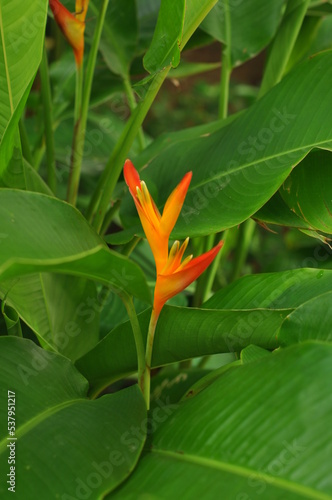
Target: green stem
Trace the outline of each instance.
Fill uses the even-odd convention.
[[[33,157],[31,151],[29,142],[23,118],[21,118],[19,122],[19,129],[21,144],[23,157],[29,162],[29,164],[33,166]]]
[[[251,243],[256,224],[252,219],[248,219],[248,220],[241,224],[239,229],[238,240],[238,244],[236,250],[234,263],[232,272],[231,277],[231,283],[235,280],[240,276],[242,268],[247,256]]]
[[[117,200],[111,207],[107,213],[104,220],[102,228],[100,233],[103,237],[104,236],[115,214],[118,210],[121,204],[121,200]]]
[[[125,256],[129,256],[135,248],[141,239],[140,237],[136,236],[134,236],[123,248],[121,252],[121,254]]]
[[[147,407],[148,411],[150,407],[150,389],[151,369],[151,365],[153,345],[155,332],[158,319],[159,316],[155,314],[154,308],[151,315],[148,332],[146,348],[145,359],[145,367],[144,372],[142,375],[143,382],[142,382],[144,390],[143,394],[146,402]]]
[[[130,82],[129,77],[128,78],[124,78],[123,82],[124,84],[126,94],[131,112],[132,112],[136,109],[137,105],[134,93]],[[144,133],[142,127],[140,127],[138,131],[138,138],[140,149],[142,151],[145,147],[145,142]]]
[[[56,174],[55,151],[53,128],[53,112],[50,81],[48,67],[46,47],[45,46],[40,67],[41,89],[41,94],[43,106],[46,149],[47,177],[47,181],[50,188],[55,194],[56,190]]]
[[[147,404],[149,400],[146,395],[149,394],[149,385],[147,389],[146,385],[149,381],[146,376],[145,352],[143,339],[140,327],[135,308],[132,299],[126,292],[122,292],[119,294],[126,308],[129,317],[133,332],[135,341],[137,354],[138,364],[138,383]]]
[[[81,117],[82,104],[83,94],[83,63],[78,67],[76,67],[76,78],[75,99],[74,121],[75,125]]]
[[[225,44],[223,45],[222,52],[221,78],[220,87],[219,110],[219,118],[223,119],[227,117],[228,113],[229,95],[229,88],[230,78],[232,70],[231,57],[231,24],[228,0],[224,0],[225,24]]]
[[[200,307],[202,303],[206,285],[206,273],[203,273],[198,279],[196,285],[195,293],[193,299],[193,306],[196,307]],[[204,245],[203,252],[205,252],[212,248],[212,247],[214,243],[215,236],[216,235],[212,234],[207,236],[204,239]]]
[[[87,218],[91,223],[93,220],[93,225],[98,232],[100,230],[111,199],[112,194],[122,170],[124,162],[127,156],[141,125],[170,69],[170,66],[168,66],[154,77],[145,97],[145,99],[139,103],[129,119],[111,156],[109,159],[92,198],[87,214]]]
[[[101,7],[97,21],[88,61],[85,79],[85,84],[83,90],[81,112],[75,124],[72,152],[71,164],[71,168],[68,185],[67,198],[68,202],[74,205],[76,204],[81,172],[82,163],[87,121],[93,78],[98,51],[99,44],[109,0],[104,0]],[[76,103],[75,110],[75,116],[79,111],[79,105]],[[78,68],[77,71],[83,71],[82,68]]]

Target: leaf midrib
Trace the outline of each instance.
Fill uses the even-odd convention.
[[[150,452],[155,453],[180,461],[195,464],[204,467],[215,469],[233,474],[234,475],[241,476],[249,479],[259,472],[259,477],[268,484],[272,484],[277,487],[285,491],[294,492],[298,494],[301,494],[306,498],[317,500],[331,500],[331,496],[325,493],[299,483],[291,482],[290,480],[282,478],[278,476],[273,476],[259,470],[259,471],[242,466],[200,456],[192,455],[185,452],[181,454],[173,451],[164,450],[153,447]]]
[[[63,409],[72,405],[78,402],[85,401],[87,400],[83,398],[79,398],[77,399],[67,400],[59,404],[49,408],[40,413],[29,420],[20,426],[16,428],[15,437],[19,439],[41,423],[48,418],[59,412]],[[0,441],[0,454],[5,451],[8,443],[8,436]]]

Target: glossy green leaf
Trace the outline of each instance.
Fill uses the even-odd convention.
[[[14,308],[22,319],[36,334],[42,346],[48,349],[57,351],[73,360],[81,356],[94,347],[99,339],[99,315],[101,307],[97,292],[95,283],[75,276],[69,276],[45,273],[39,273],[3,281],[0,285],[0,296],[6,296],[7,303]]]
[[[332,52],[327,51],[301,64],[260,100],[226,126],[210,134],[206,133],[194,141],[189,139],[175,144],[151,158],[142,176],[156,200],[158,206],[162,207],[171,191],[189,169],[193,171],[193,178],[180,216],[173,234],[177,238],[208,234],[236,225],[247,219],[267,202],[285,180],[292,170],[314,146],[323,147],[332,140],[332,117],[325,112],[332,98],[332,94],[330,82],[332,77]],[[122,219],[126,226],[138,223],[132,200],[128,197],[122,212]],[[145,151],[143,164],[138,157],[135,163],[138,167],[146,164],[147,153]],[[310,127],[305,126],[310,118]]]
[[[278,347],[277,333],[285,317],[294,309],[308,300],[332,289],[332,271],[327,270],[321,271],[309,269],[302,269],[288,272],[246,276],[218,292],[204,305],[204,309],[186,308],[165,306],[158,321],[153,348],[152,366],[155,367],[199,356],[224,352],[239,352],[251,343],[270,350]],[[115,379],[137,370],[136,350],[130,323],[126,322],[114,329],[88,353],[76,362],[77,367],[97,390]],[[146,310],[138,316],[144,339],[146,337],[151,310]]]
[[[304,159],[298,167],[293,170],[291,174],[286,180],[280,190],[282,198],[293,212],[304,220],[313,228],[326,233],[332,233],[332,185],[327,180],[331,178],[332,170],[332,153],[328,151],[314,151]]]
[[[143,274],[136,264],[114,252],[110,251],[78,211],[71,206],[59,200],[41,194],[7,189],[0,191],[0,209],[1,231],[4,236],[1,242],[2,261],[0,268],[0,276],[2,280],[26,274],[40,272],[57,272],[65,274],[71,274],[95,280],[119,289],[123,289],[144,300],[149,301],[149,292]]]
[[[141,496],[152,498],[203,498],[208,500],[222,497],[233,499],[255,498],[259,497],[277,500],[329,500],[332,494],[331,461],[328,457],[332,438],[330,419],[332,408],[332,346],[313,343],[307,343],[300,346],[291,347],[274,354],[228,370],[212,384],[193,398],[181,404],[168,406],[169,418],[159,424],[159,413],[155,413],[155,430],[149,447],[132,475],[110,498],[132,500]]]
[[[128,75],[130,65],[135,53],[138,39],[136,9],[136,4],[135,0],[112,0],[109,4],[99,48],[107,65],[113,73],[124,76]],[[94,16],[97,16],[103,4],[103,0],[91,0],[89,4],[89,9]],[[88,30],[93,34],[93,28],[88,26]]]
[[[330,291],[307,301],[290,314],[285,320],[281,326],[278,336],[281,345],[285,346],[300,342],[307,340],[319,340],[332,342],[332,292]]]
[[[237,66],[258,53],[270,42],[276,31],[283,12],[284,0],[276,0],[272,2],[267,2],[263,0],[252,0],[249,2],[243,1],[219,0],[216,5],[203,22],[200,27],[220,42],[225,42],[225,23],[226,9],[229,9],[231,41],[231,58],[233,66]]]
[[[215,308],[223,304],[229,309],[240,308],[246,309],[261,308],[261,307],[275,309],[296,308],[305,302],[319,295],[332,289],[332,271],[328,270],[310,269],[296,269],[290,271],[252,275],[244,276],[225,288],[215,293],[213,297],[203,304],[203,308]]]
[[[1,34],[0,41],[0,135],[1,143],[0,178],[6,168],[11,156],[14,144],[14,137],[18,123],[32,83],[41,60],[48,2],[44,0],[30,0],[29,8],[23,9],[21,0],[3,0],[0,7],[0,30]]]
[[[8,443],[15,443],[16,453],[15,471],[16,475],[16,489],[15,496],[20,500],[31,500],[37,498],[70,500],[86,495],[99,498],[113,489],[128,476],[138,460],[144,440],[144,426],[139,438],[131,436],[131,428],[135,426],[141,427],[146,415],[145,403],[137,386],[131,387],[112,395],[106,395],[96,401],[87,400],[88,383],[66,358],[40,349],[32,341],[10,337],[1,337],[0,342],[1,374],[0,372],[1,404],[2,408],[6,408],[10,402],[7,397],[15,393],[16,411],[15,415],[16,425],[15,435],[17,441],[9,440],[7,425],[2,425],[0,433],[0,457],[1,469],[7,474],[9,470],[8,458],[9,452]],[[6,481],[1,481],[0,494],[4,499],[8,493]]]
[[[144,63],[145,69],[151,73],[155,73],[170,65],[173,67],[177,67],[180,61],[180,46],[182,38],[186,5],[185,0],[178,0],[175,2],[172,0],[162,0],[156,27],[150,47],[144,58]]]

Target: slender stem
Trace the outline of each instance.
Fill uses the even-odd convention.
[[[80,118],[81,114],[82,107],[83,89],[83,64],[82,64],[78,67],[76,67],[76,78],[75,99],[74,121],[74,124],[76,124]]]
[[[221,250],[217,255],[209,267],[206,271],[205,278],[205,285],[202,297],[202,303],[203,303],[208,299],[211,294],[212,289],[214,281],[221,259],[222,253],[223,255],[223,250]],[[223,235],[225,241],[227,237],[228,231],[226,230]],[[217,243],[217,239],[221,237],[217,233],[216,238],[214,243]]]
[[[134,236],[122,249],[121,254],[125,256],[129,256],[135,248],[141,239],[140,237],[136,236]]]
[[[83,90],[81,112],[75,124],[72,152],[71,164],[71,168],[68,185],[67,200],[74,205],[76,204],[81,172],[82,163],[87,121],[91,92],[93,78],[98,51],[99,44],[109,0],[104,0],[98,17],[89,56],[86,73],[85,84]],[[78,103],[75,107],[75,114],[79,112],[79,106]],[[78,67],[78,71],[82,71],[82,69]]]
[[[153,308],[151,315],[148,332],[146,348],[145,359],[145,367],[143,375],[142,373],[143,382],[142,382],[144,390],[143,394],[146,402],[147,407],[148,411],[150,407],[150,389],[151,369],[151,365],[153,345],[155,332],[158,319],[159,315],[157,315]]]
[[[100,233],[103,237],[104,236],[115,214],[118,210],[121,204],[121,200],[117,200],[110,208],[105,217],[102,228]]]
[[[142,123],[170,69],[170,66],[168,66],[154,77],[151,83],[144,100],[140,102],[132,114],[127,123],[98,183],[97,187],[93,196],[86,216],[91,223],[93,219],[93,226],[99,231],[102,226],[103,220],[107,211],[112,194],[122,170],[124,162]]]
[[[41,94],[43,106],[46,149],[47,175],[47,181],[50,188],[55,194],[56,190],[56,174],[55,151],[53,129],[53,112],[50,81],[48,67],[46,47],[45,46],[40,67],[41,89]]]
[[[238,239],[239,243],[237,246],[233,268],[231,276],[231,282],[239,277],[244,263],[248,254],[256,224],[252,219],[249,219],[240,225]]]
[[[123,79],[123,81],[129,106],[132,113],[135,110],[137,106],[134,93],[132,89],[129,77]],[[140,127],[138,131],[138,135],[137,135],[139,143],[140,148],[142,151],[145,147],[145,142],[144,133],[142,127]]]
[[[219,110],[219,118],[223,119],[227,117],[228,113],[229,92],[229,88],[230,78],[232,70],[231,57],[231,24],[228,0],[224,0],[224,8],[225,30],[225,44],[223,45],[222,52],[221,78],[220,87]]]
[[[119,294],[126,308],[129,317],[133,332],[135,341],[137,354],[138,364],[138,383],[144,397],[148,406],[148,400],[146,395],[149,394],[149,386],[147,390],[146,385],[149,381],[146,376],[146,371],[145,352],[143,339],[140,327],[135,308],[133,302],[132,298],[125,292],[118,293]]]
[[[193,306],[196,307],[200,307],[202,303],[206,284],[206,277],[207,279],[206,273],[204,273],[198,278],[196,286],[195,293],[193,299]],[[204,239],[204,247],[203,252],[205,252],[212,248],[214,242],[215,236],[216,235],[212,234],[207,236]]]
[[[33,157],[31,151],[29,142],[23,118],[21,118],[19,122],[19,130],[21,142],[21,144],[23,156],[29,163],[29,164],[33,166]]]

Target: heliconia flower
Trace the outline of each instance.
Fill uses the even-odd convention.
[[[168,252],[168,241],[182,208],[189,186],[193,174],[189,171],[171,194],[166,202],[162,215],[156,206],[144,182],[140,180],[139,175],[130,160],[126,160],[124,167],[124,177],[134,201],[146,236],[155,259],[157,275],[154,297],[154,304],[153,308],[155,316],[158,316],[166,301],[183,290],[199,277],[214,259],[223,245],[222,241],[209,251],[198,257],[193,259],[191,255],[182,261],[183,256],[189,241],[188,237],[181,246],[177,240]]]
[[[66,9],[59,0],[49,0],[49,4],[55,19],[65,37],[72,47],[74,52],[77,66],[81,66],[84,53],[84,42],[85,20],[89,2],[89,0],[76,0],[76,14],[74,15]]]

